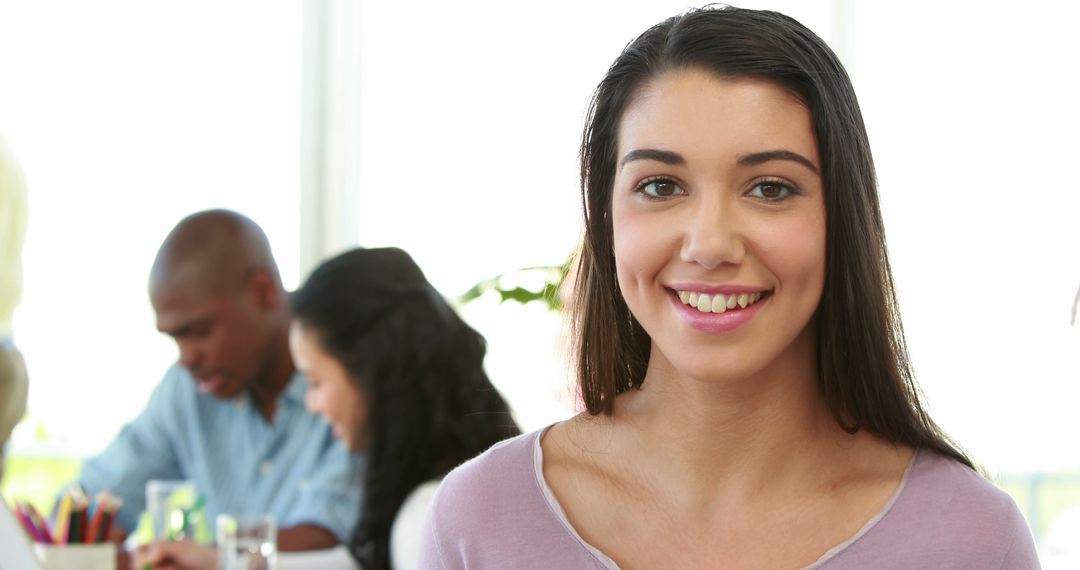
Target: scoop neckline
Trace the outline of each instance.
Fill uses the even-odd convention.
[[[543,475],[543,453],[541,442],[549,430],[560,422],[556,422],[539,430],[533,442],[533,463],[535,480],[552,514],[563,528],[567,532],[592,556],[608,570],[622,570],[616,562],[600,550],[584,540],[568,519],[562,506],[558,501]],[[922,448],[916,448],[907,466],[897,487],[881,509],[872,517],[852,536],[829,549],[814,562],[799,570],[813,570],[834,559],[863,537],[879,524],[891,510],[905,490],[913,469],[922,453]]]

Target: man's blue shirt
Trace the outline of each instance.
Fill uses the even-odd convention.
[[[343,543],[349,542],[360,512],[363,458],[348,453],[344,446],[334,440],[327,422],[305,410],[306,380],[297,372],[278,399],[272,424],[267,423],[248,394],[228,401],[200,393],[188,371],[177,364],[168,371],[141,414],[127,425],[100,455],[84,462],[80,482],[91,497],[104,489],[124,500],[116,521],[126,531],[131,532],[145,506],[145,485],[151,479],[192,479],[198,492],[206,497],[206,514],[211,525],[218,514],[273,514],[280,529],[302,524],[316,524],[330,531]]]

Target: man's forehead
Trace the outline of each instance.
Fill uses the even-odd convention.
[[[157,328],[163,331],[172,331],[202,320],[210,319],[226,308],[227,301],[220,296],[181,290],[182,291],[158,291],[150,297],[155,312]]]
[[[151,272],[149,282],[149,290],[151,297],[162,296],[204,296],[221,292],[223,288],[223,281],[219,273],[205,261],[194,259],[185,259],[181,260],[158,260]]]

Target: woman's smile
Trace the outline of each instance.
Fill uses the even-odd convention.
[[[721,292],[709,293],[680,288],[672,290],[683,304],[695,309],[699,312],[706,313],[722,313],[741,310],[755,304],[768,294],[769,290],[761,291],[746,291],[725,293]]]
[[[768,301],[771,291],[767,289],[734,286],[716,287],[688,285],[680,285],[676,288],[668,288],[669,296],[677,312],[687,325],[701,332],[718,334],[731,332],[741,328],[752,320]]]

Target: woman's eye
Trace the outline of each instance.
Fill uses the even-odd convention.
[[[665,198],[685,194],[685,191],[675,182],[669,179],[662,179],[649,179],[639,184],[636,190],[650,198]]]
[[[749,192],[750,196],[768,201],[776,201],[783,200],[795,192],[788,184],[777,181],[764,181],[755,185]]]

